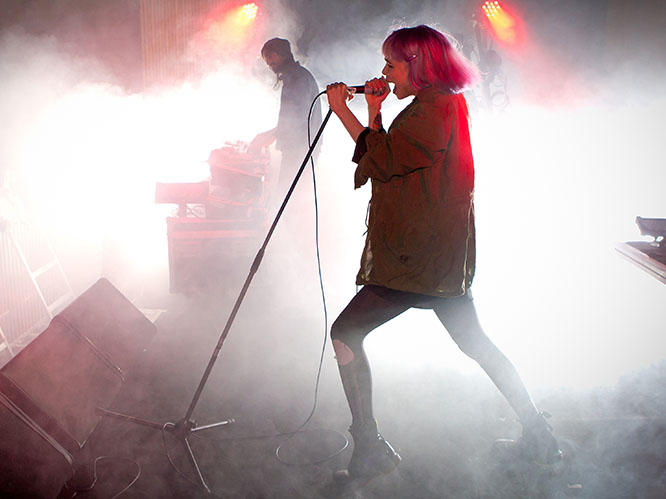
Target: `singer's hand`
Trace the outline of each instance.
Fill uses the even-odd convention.
[[[327,85],[326,92],[330,108],[335,113],[339,115],[341,111],[347,108],[347,101],[353,98],[353,93],[348,88],[346,84],[337,82]]]
[[[353,98],[353,92],[343,83],[333,83],[326,86],[326,92],[330,108],[338,117],[354,141],[356,141],[364,128],[352,112],[347,105],[347,101]]]
[[[383,78],[376,78],[366,81],[365,85],[366,91],[365,96],[369,108],[380,106],[382,102],[386,99],[390,92],[390,88],[386,79],[382,77]],[[367,92],[369,88],[371,92]]]

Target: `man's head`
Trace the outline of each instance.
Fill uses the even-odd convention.
[[[279,38],[274,38],[267,41],[261,49],[261,53],[262,57],[271,70],[275,73],[278,74],[282,73],[285,67],[295,62],[293,54],[292,55],[290,44],[288,40]]]

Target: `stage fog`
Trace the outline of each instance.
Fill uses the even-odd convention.
[[[258,4],[257,17],[241,22],[230,17],[238,6],[232,2],[211,2],[211,8],[188,19],[197,29],[152,74],[128,61],[133,54],[114,51],[114,32],[122,23],[122,16],[84,17],[85,23],[75,22],[80,2],[65,2],[50,19],[19,11],[0,33],[0,108],[5,126],[1,145],[2,219],[28,215],[45,230],[77,294],[105,275],[141,308],[160,309],[170,302],[166,217],[174,216],[177,205],[155,203],[156,182],[199,182],[209,177],[209,153],[230,143],[249,143],[257,133],[275,126],[280,93],[259,52],[264,41],[275,36],[291,39],[296,58],[315,75],[321,89],[334,80],[356,85],[379,74],[384,63],[379,45],[393,26],[427,23],[448,31],[471,50],[476,43],[472,12],[467,2],[336,2],[299,2],[283,0]],[[476,168],[476,208],[479,251],[474,299],[487,332],[516,364],[529,387],[536,390],[612,387],[621,377],[663,367],[663,285],[622,259],[614,249],[618,242],[642,239],[634,222],[635,216],[664,217],[665,145],[659,123],[666,110],[662,89],[665,71],[663,31],[639,15],[624,17],[620,2],[604,3],[604,18],[575,3],[515,2],[515,12],[525,21],[521,48],[494,44],[505,83],[499,106],[486,106],[480,88],[469,94]],[[334,116],[324,131],[322,149],[314,165],[318,212],[315,208],[313,175],[309,165],[296,187],[297,204],[288,204],[229,338],[240,370],[249,376],[244,361],[264,362],[258,355],[271,356],[270,365],[295,366],[305,397],[309,396],[326,330],[316,257],[319,249],[329,324],[356,292],[354,280],[363,244],[369,187],[353,190],[353,143]],[[378,377],[400,384],[401,373],[451,370],[481,377],[477,367],[457,350],[431,312],[412,310],[376,331],[367,341],[368,352],[376,361]],[[237,295],[262,240],[219,279],[221,290],[204,297],[218,316]],[[189,344],[203,363],[217,340],[211,337]],[[406,103],[392,96],[386,101],[384,122],[388,124]],[[274,179],[280,153],[271,148],[268,184]],[[277,350],[270,352],[251,343],[248,338],[265,337]],[[332,351],[324,355],[328,374],[335,377]],[[352,105],[361,120],[365,119],[362,95]],[[283,314],[264,317],[279,302]],[[274,208],[284,193],[271,192]],[[169,74],[168,65],[191,72]]]

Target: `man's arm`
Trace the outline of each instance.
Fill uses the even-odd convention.
[[[267,148],[276,141],[276,137],[277,127],[269,130],[258,134],[255,137],[251,142],[248,147],[250,152],[259,151],[262,149]]]

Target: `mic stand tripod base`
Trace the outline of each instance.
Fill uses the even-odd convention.
[[[197,476],[197,480],[200,486],[210,495],[211,491],[204,479],[189,442],[188,437],[192,434],[196,432],[224,426],[235,422],[234,418],[198,427],[194,421],[189,419],[183,418],[176,423],[168,422],[163,424],[153,421],[112,411],[102,408],[97,408],[96,413],[101,416],[110,417],[127,421],[144,426],[163,431],[168,431],[176,436],[177,439],[182,443],[189,461]]]

